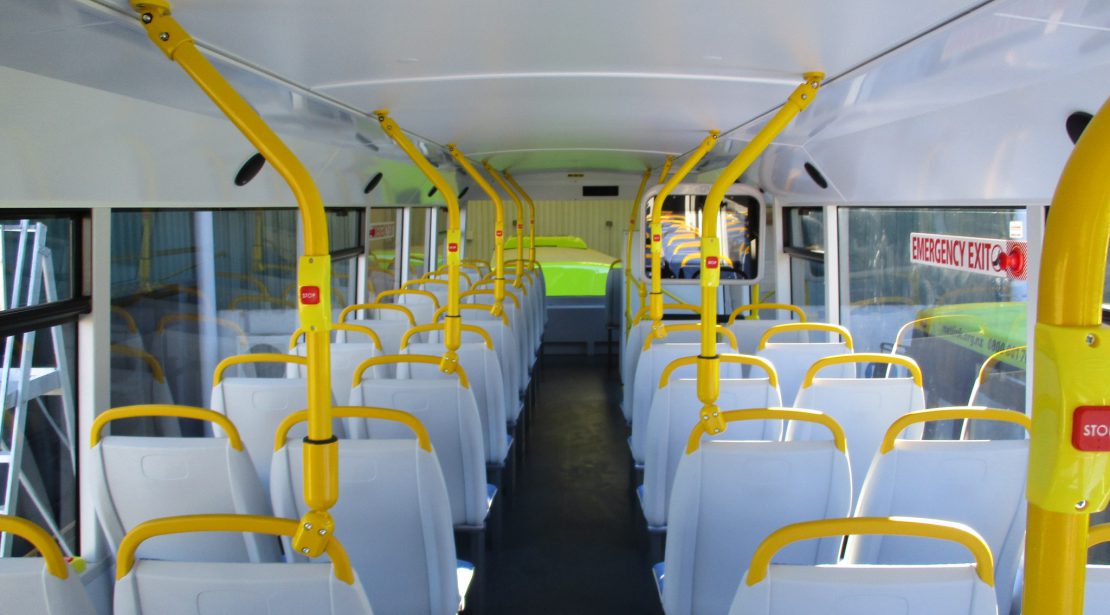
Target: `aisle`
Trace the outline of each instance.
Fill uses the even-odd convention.
[[[629,495],[629,462],[624,423],[615,405],[620,390],[613,373],[606,373],[605,357],[547,356],[528,456],[511,509],[506,514],[502,550],[494,557],[487,601],[487,613],[506,614],[659,613],[655,590],[633,522],[634,502]]]

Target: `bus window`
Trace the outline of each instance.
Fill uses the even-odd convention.
[[[432,217],[430,208],[420,207],[412,207],[406,209],[408,220],[407,226],[408,238],[408,243],[406,252],[408,260],[408,269],[406,281],[421,278],[428,270],[426,262],[429,226]]]
[[[397,208],[375,208],[370,210],[370,222],[368,234],[369,248],[367,267],[368,283],[369,287],[368,294],[373,297],[380,292],[397,288],[398,272],[396,259],[397,249],[398,224],[399,220],[398,214],[401,210]]]
[[[706,198],[705,194],[671,194],[662,207],[663,233],[660,240],[663,244],[662,277],[666,279],[692,280],[700,277],[700,240],[703,226],[702,211]],[[722,280],[753,280],[759,277],[758,240],[761,206],[755,198],[747,195],[729,195],[722,200],[717,227],[723,261],[720,266]],[[645,278],[651,279],[651,263],[650,244],[645,244]],[[651,229],[651,209],[656,205],[652,199],[644,218],[643,228]],[[646,232],[645,239],[651,240]]]
[[[791,208],[785,210],[784,233],[784,250],[789,255],[791,299],[793,304],[803,308],[809,321],[826,321],[825,237],[824,210],[820,208]]]
[[[328,209],[327,214],[329,233],[329,247],[332,257],[331,269],[332,303],[333,309],[340,309],[357,302],[358,284],[358,259],[363,253],[363,211],[355,209]]]

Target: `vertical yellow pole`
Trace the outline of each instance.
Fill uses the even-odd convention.
[[[717,292],[720,276],[720,255],[717,231],[720,205],[728,188],[736,182],[743,173],[797,114],[803,110],[812,102],[823,78],[822,73],[806,73],[805,82],[796,88],[783,106],[737,156],[722,172],[712,186],[705,202],[702,214],[701,265],[701,349],[697,364],[698,396],[703,405],[701,417],[706,433],[720,433],[725,427],[716,404],[719,394],[719,359],[716,341],[717,311]]]
[[[530,212],[529,227],[530,240],[529,263],[530,268],[534,268],[537,264],[536,257],[536,235],[535,220],[536,214],[534,202],[530,196],[509,173],[508,170],[504,170],[503,175],[507,181],[528,203]]]
[[[653,322],[651,335],[661,338],[665,333],[662,322],[663,316],[663,298],[661,269],[663,256],[662,231],[662,217],[661,212],[666,199],[674,189],[703,157],[715,147],[719,133],[717,130],[711,130],[708,135],[691,154],[690,156],[664,184],[660,191],[655,197],[651,220],[651,270],[650,315]],[[668,163],[672,162],[672,158],[668,158]]]
[[[647,182],[650,177],[652,169],[650,167],[645,170],[637,192],[632,204],[629,219],[628,234],[626,244],[625,275],[625,329],[626,335],[630,328],[633,315],[631,308],[632,272],[632,252],[635,233],[638,226],[639,206],[646,188]]]
[[[461,263],[461,227],[459,205],[455,191],[439,172],[412,143],[393,119],[389,117],[389,110],[382,109],[374,111],[383,131],[395,141],[444,197],[448,208],[447,253],[448,275],[448,303],[445,315],[444,343],[446,350],[440,365],[441,370],[448,373],[454,373],[458,365],[457,351],[461,343],[460,291],[459,286]]]
[[[132,8],[138,12],[149,37],[167,56],[184,70],[284,178],[295,196],[303,220],[305,253],[298,267],[299,309],[301,327],[306,331],[308,386],[308,434],[304,442],[305,474],[305,499],[309,509],[293,542],[294,549],[313,558],[323,552],[331,535],[333,524],[328,511],[338,498],[338,443],[332,431],[330,372],[330,258],[326,219],[321,197],[309,173],[295,156],[249,105],[227,82],[197,49],[191,38],[172,16],[167,0],[132,0]]]
[[[1106,385],[1108,330],[1101,326],[1103,289],[1110,220],[1110,107],[1109,99],[1083,132],[1064,169],[1051,205],[1051,215],[1046,228],[1040,271],[1033,386],[1033,427],[1030,445],[1026,553],[1023,611],[1026,615],[1079,615],[1083,614],[1089,514],[1106,506],[1110,453],[1075,446],[1074,432],[1080,433],[1082,418],[1076,411],[1083,406],[1105,407],[1110,399],[1110,388]]]
[[[522,201],[510,187],[498,171],[486,161],[482,163],[485,169],[503,190],[512,198],[516,205],[517,215],[516,233],[517,239],[516,262],[517,274],[513,282],[513,286],[517,288],[521,288],[523,284],[523,278],[525,270],[523,255],[524,250],[523,235],[524,224],[523,226],[524,213]]]
[[[504,271],[504,205],[499,195],[495,190],[454,144],[449,144],[449,151],[451,155],[489,197],[494,204],[495,210],[494,240],[495,244],[494,271],[494,306],[490,313],[495,316],[502,315],[505,293],[504,286],[505,282]]]

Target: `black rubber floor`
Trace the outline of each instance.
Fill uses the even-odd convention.
[[[607,372],[605,358],[546,356],[526,461],[517,480],[517,491],[503,517],[502,543],[498,552],[490,555],[486,613],[499,614],[661,613],[644,546],[634,521],[639,507],[630,495],[629,480],[630,462],[624,422],[616,405],[620,394],[614,371]]]

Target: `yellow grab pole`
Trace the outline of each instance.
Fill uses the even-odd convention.
[[[1051,216],[1045,232],[1039,282],[1033,385],[1033,406],[1027,490],[1028,510],[1023,607],[1025,615],[1081,615],[1083,608],[1089,515],[1104,508],[1110,498],[1110,454],[1104,441],[1087,436],[1110,423],[1110,386],[1104,377],[1110,368],[1110,329],[1102,325],[1102,304],[1107,248],[1110,233],[1110,108],[1109,99],[1083,132],[1065,167],[1051,205]]]
[[[313,558],[324,552],[331,537],[333,522],[328,510],[338,498],[338,443],[332,431],[330,371],[330,261],[327,226],[322,199],[314,182],[305,167],[241,96],[227,82],[199,51],[188,34],[171,15],[171,9],[167,0],[131,0],[132,8],[140,14],[140,20],[154,44],[187,73],[287,182],[297,201],[304,227],[304,254],[298,266],[299,309],[300,325],[306,332],[308,391],[308,434],[304,442],[305,500],[309,510],[302,519],[293,541],[294,549]]]
[[[817,92],[824,74],[816,72],[804,74],[805,81],[795,89],[783,106],[723,171],[711,187],[702,211],[701,268],[701,349],[697,365],[697,384],[698,396],[703,405],[700,417],[706,433],[719,433],[725,429],[725,423],[720,416],[716,403],[719,393],[719,358],[716,350],[717,298],[720,276],[719,262],[720,256],[717,230],[720,206],[726,192],[794,117],[811,103]]]
[[[639,213],[639,204],[642,198],[652,171],[649,166],[644,172],[637,192],[632,204],[629,219],[628,234],[626,244],[625,275],[625,329],[626,335],[630,328],[633,316],[631,308],[632,272],[631,266],[632,262],[632,251]]]
[[[482,164],[486,170],[497,183],[515,202],[518,216],[517,220],[516,229],[517,242],[516,257],[517,274],[513,282],[513,286],[517,288],[522,288],[524,274],[523,253],[524,249],[523,238],[524,220],[523,204],[521,200],[511,188],[497,170],[492,167],[487,160]]]
[[[444,197],[448,207],[447,253],[448,275],[448,301],[446,307],[444,337],[445,352],[441,360],[440,369],[446,373],[454,373],[458,366],[457,351],[461,343],[460,291],[459,287],[461,260],[461,229],[459,205],[455,190],[409,139],[385,109],[380,109],[373,112],[377,118],[383,131],[395,141]]]
[[[503,311],[503,303],[505,295],[504,258],[504,207],[500,196],[481,174],[453,144],[449,144],[449,152],[465,171],[491,199],[494,205],[495,211],[494,239],[495,245],[494,272],[494,305],[490,311],[492,315],[499,316]]]
[[[533,269],[536,265],[536,237],[535,220],[536,214],[534,201],[530,196],[510,174],[507,168],[502,174],[507,181],[528,203],[530,212],[529,227],[530,240],[529,259],[529,267]]]
[[[673,175],[668,179],[655,197],[651,220],[651,272],[650,315],[653,322],[650,334],[660,339],[666,335],[663,326],[663,298],[661,264],[663,256],[662,229],[662,220],[661,211],[666,199],[674,189],[703,157],[716,146],[719,130],[710,130],[708,135],[691,154]]]
[[[659,179],[657,183],[662,183],[666,180],[672,166],[675,157],[672,155],[668,155],[660,171],[660,175]]]

